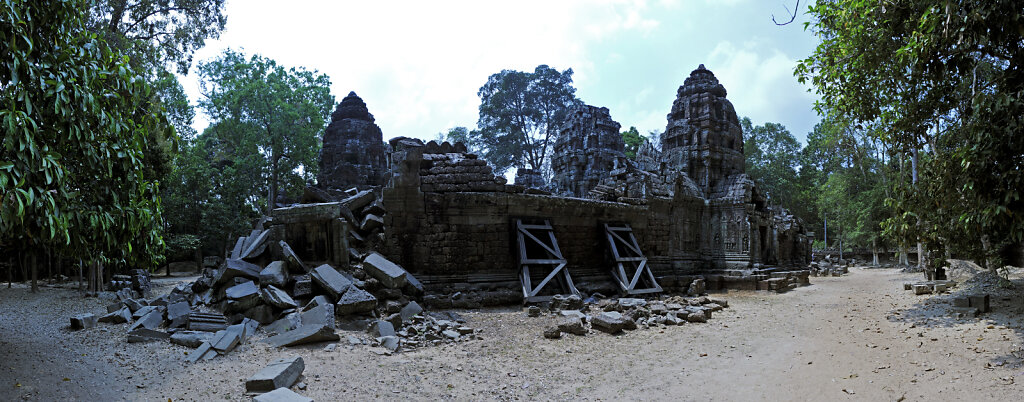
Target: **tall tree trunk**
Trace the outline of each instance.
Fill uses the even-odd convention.
[[[110,19],[108,23],[108,29],[112,32],[119,33],[118,27],[120,22],[123,17],[126,6],[127,0],[122,0],[114,3],[112,8],[111,13]]]
[[[278,191],[278,183],[279,175],[278,170],[280,155],[275,151],[271,159],[272,166],[271,167],[271,177],[268,192],[268,216],[273,211],[275,204]]]
[[[877,246],[877,239],[872,239],[872,246],[873,262],[872,266],[878,266],[879,264],[879,258]]]
[[[38,262],[36,253],[32,253],[30,259],[31,257],[31,292],[36,294],[39,290],[37,281],[38,273]]]

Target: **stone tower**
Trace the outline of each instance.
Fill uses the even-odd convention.
[[[626,158],[624,152],[624,142],[619,132],[621,125],[611,119],[608,108],[582,105],[571,111],[563,124],[554,143],[551,165],[554,176],[552,180],[552,189],[557,193],[577,197],[583,197],[614,170],[626,168]]]
[[[677,97],[668,116],[667,128],[661,138],[663,157],[667,169],[687,174],[707,196],[711,194],[728,177],[745,171],[744,163],[742,130],[732,104],[726,98],[726,91],[714,75],[701,64],[677,90]]]
[[[369,113],[364,101],[351,91],[340,103],[331,116],[331,122],[325,131],[321,153],[318,181],[320,187],[343,189],[354,186],[375,186],[384,185],[386,178],[386,156],[381,129],[374,122],[374,117]]]

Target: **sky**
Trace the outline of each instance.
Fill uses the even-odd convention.
[[[797,61],[810,55],[818,40],[804,29],[806,1],[794,23],[777,27],[771,19],[788,20],[794,0],[673,0],[419,1],[331,1],[291,0],[285,8],[279,1],[233,0],[226,4],[227,25],[219,39],[211,40],[195,54],[194,61],[209,60],[229,48],[274,59],[281,65],[317,70],[330,76],[336,102],[354,90],[365,102],[388,140],[399,135],[430,140],[456,125],[475,129],[480,101],[477,92],[490,75],[508,69],[532,72],[541,63],[560,70],[571,68],[578,97],[587,104],[606,107],[625,130],[635,125],[642,134],[663,130],[678,87],[699,64],[704,64],[724,85],[739,117],[749,116],[755,124],[783,123],[800,142],[820,119],[812,107],[817,97],[791,75]],[[196,69],[181,80],[194,105],[201,96]],[[200,110],[194,125],[200,133],[209,123]]]

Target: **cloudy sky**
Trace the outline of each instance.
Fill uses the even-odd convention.
[[[819,118],[812,108],[815,97],[791,75],[796,61],[809,55],[818,42],[803,28],[804,14],[788,26],[775,26],[770,17],[786,20],[794,0],[752,0],[454,1],[330,1],[292,0],[284,8],[279,1],[233,0],[227,6],[228,23],[220,39],[211,41],[196,54],[196,60],[210,59],[228,47],[269,57],[286,66],[302,66],[329,74],[337,102],[352,90],[363,98],[387,139],[398,136],[432,139],[452,126],[476,127],[479,99],[476,94],[489,75],[507,68],[530,72],[541,63],[561,70],[572,67],[577,95],[587,104],[609,107],[612,117],[625,128],[636,126],[644,135],[652,130],[663,131],[678,86],[701,62],[718,76],[740,116],[749,116],[757,125],[769,121],[784,124],[802,142]],[[193,102],[200,97],[195,69],[183,82]],[[200,131],[209,124],[201,115],[194,125]]]

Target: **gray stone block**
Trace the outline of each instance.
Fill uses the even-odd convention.
[[[335,268],[327,264],[323,264],[312,270],[310,273],[312,280],[334,298],[338,300],[353,283],[339,273]]]
[[[138,328],[154,329],[158,328],[163,322],[163,311],[159,308],[152,310],[140,318],[129,327],[129,332]]]
[[[309,268],[303,261],[294,251],[286,241],[282,240],[279,243],[284,257],[287,262],[295,267],[295,270],[305,273],[305,272],[309,272]]]
[[[626,325],[621,314],[616,312],[604,312],[591,317],[591,323],[593,328],[610,334],[614,334],[622,331]]]
[[[378,320],[370,325],[369,331],[372,336],[376,337],[395,336],[396,334],[393,324],[387,321],[383,320]]]
[[[300,325],[304,326],[306,325],[325,326],[333,329],[335,326],[334,304],[323,304],[303,312],[300,315]]]
[[[394,289],[401,289],[407,282],[407,272],[399,266],[388,260],[378,253],[372,252],[363,260],[363,268],[366,272],[377,280],[386,287]]]
[[[964,308],[970,307],[970,301],[968,297],[955,297],[951,299],[951,303],[953,307],[957,307]]]
[[[272,391],[279,388],[289,388],[296,382],[301,375],[304,369],[304,362],[301,357],[295,356],[296,357],[285,358],[274,361],[246,380],[245,385],[247,392],[254,393],[263,393]]]
[[[279,388],[272,391],[254,397],[254,402],[313,402],[313,399],[298,394],[286,388]]]
[[[72,316],[70,319],[70,325],[72,330],[77,330],[86,329],[90,328],[95,327],[98,321],[98,317],[94,314],[88,313]]]
[[[226,329],[216,332],[209,342],[210,342],[212,348],[221,354],[225,354],[230,352],[241,343],[241,339],[242,331]]]
[[[379,216],[372,214],[367,214],[362,221],[359,228],[362,232],[367,233],[371,233],[383,227],[384,223],[383,218]]]
[[[145,328],[136,328],[129,332],[127,339],[129,343],[135,343],[167,340],[170,336],[168,333],[161,331]]]
[[[377,303],[377,299],[371,294],[352,285],[341,297],[336,305],[335,312],[338,316],[353,314],[359,314],[372,312]]]
[[[411,320],[414,316],[423,312],[423,308],[415,301],[410,301],[407,305],[402,308],[399,313],[403,322],[407,322]]]
[[[293,286],[293,290],[292,295],[295,298],[300,298],[308,296],[312,294],[312,280],[309,274],[304,275],[299,275],[295,276],[295,282]]]
[[[561,332],[568,333],[576,335],[586,335],[587,331],[580,319],[571,317],[568,317],[561,320],[557,326],[557,330]]]
[[[213,334],[208,332],[196,331],[178,331],[170,335],[169,339],[171,343],[191,348],[196,348],[200,346],[205,342],[213,338]]]
[[[309,325],[303,324],[297,328],[265,339],[264,342],[276,347],[289,346],[293,346],[310,343],[332,341],[338,341],[340,338],[334,331],[333,327],[316,325]]]
[[[977,294],[973,295],[968,295],[969,302],[971,307],[976,308],[982,313],[986,313],[990,311],[990,298],[988,294]]]
[[[145,306],[145,305],[134,299],[128,299],[123,301],[124,305],[130,309],[130,312],[134,314],[137,311]]]
[[[214,284],[219,285],[228,283],[235,278],[238,277],[254,280],[258,280],[261,269],[259,266],[239,259],[227,259],[224,266],[215,273]]]
[[[274,261],[267,265],[264,269],[260,271],[259,277],[260,285],[265,286],[272,285],[280,288],[286,286],[290,278],[290,275],[285,261]]]
[[[298,307],[297,303],[288,295],[288,293],[272,285],[266,285],[260,292],[262,300],[268,304],[269,304],[282,309],[294,308]]]
[[[166,314],[170,329],[171,328],[177,328],[183,326],[187,323],[191,308],[187,302],[177,302],[168,305]]]
[[[133,311],[132,317],[136,320],[152,312],[157,310],[159,308],[156,306],[150,306],[146,305],[148,306],[143,306],[137,310]]]
[[[278,334],[295,329],[300,325],[300,315],[297,313],[292,313],[264,327],[265,331],[272,336]]]
[[[319,306],[328,305],[333,305],[333,302],[326,296],[322,295],[318,295],[310,300],[303,308],[303,311],[307,311]]]
[[[271,324],[276,318],[273,307],[266,304],[260,304],[243,312],[242,314],[246,319],[250,319],[262,324]]]
[[[915,295],[930,294],[932,291],[932,287],[927,284],[913,284],[912,287],[915,294]]]
[[[395,352],[400,345],[399,337],[395,336],[385,336],[378,338],[380,345],[385,348],[391,352]]]
[[[117,324],[124,323],[128,322],[132,320],[132,315],[130,311],[127,307],[122,307],[122,308],[114,312],[107,314],[103,316],[98,319],[99,322],[103,322]]]

